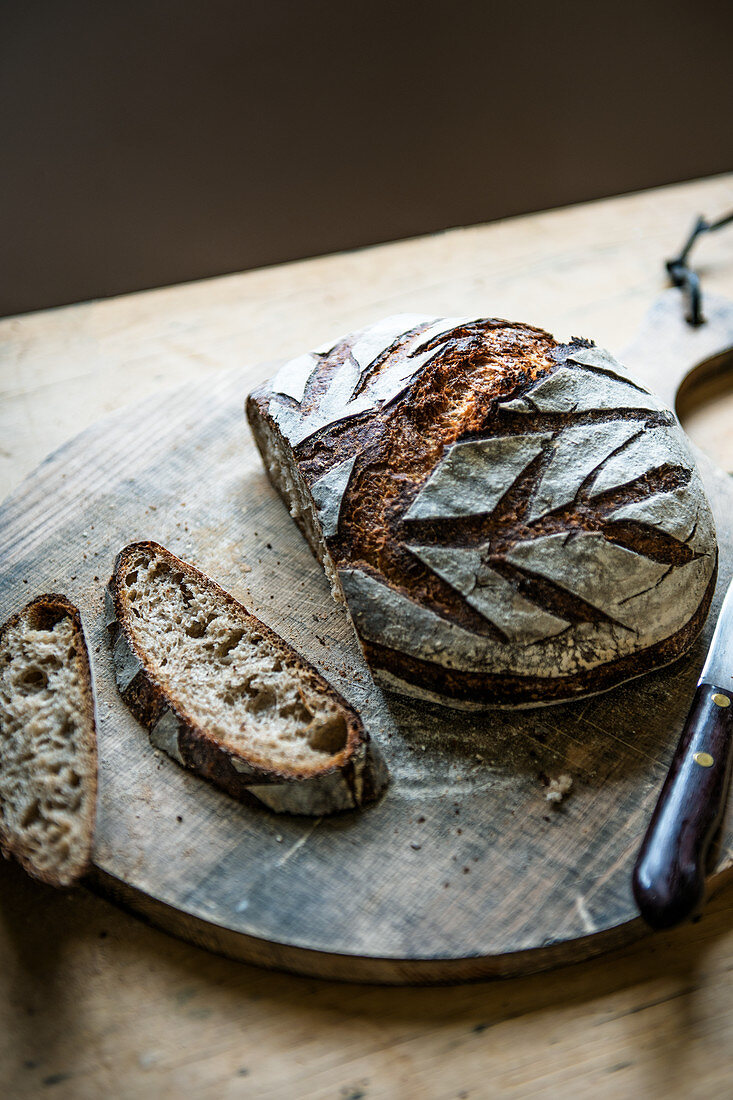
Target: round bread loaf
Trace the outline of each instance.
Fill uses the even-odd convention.
[[[704,622],[716,581],[717,551],[712,515],[684,434],[672,414],[607,352],[580,338],[563,345],[541,329],[496,319],[433,318],[410,315],[389,318],[286,364],[268,386],[250,396],[246,411],[270,476],[330,577],[335,595],[346,603],[374,676],[401,692],[468,707],[535,705],[598,692],[678,658],[688,648]]]

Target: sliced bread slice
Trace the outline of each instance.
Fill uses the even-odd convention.
[[[387,769],[355,710],[288,644],[203,573],[153,542],[128,545],[118,556],[107,591],[107,617],[118,688],[134,716],[148,728],[153,745],[240,800],[254,797],[273,811],[315,815],[356,808],[376,798],[386,786]]]
[[[63,596],[51,594],[38,597],[0,628],[0,847],[6,857],[14,856],[31,875],[53,886],[73,885],[86,871],[90,861],[96,814],[97,768],[97,743],[90,664],[79,611]]]

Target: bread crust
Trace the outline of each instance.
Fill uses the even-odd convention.
[[[387,783],[386,766],[353,707],[300,654],[204,573],[152,541],[128,545],[118,554],[106,594],[107,618],[118,687],[124,701],[137,720],[149,730],[154,745],[163,749],[178,762],[241,801],[262,803],[274,811],[317,815],[362,807],[380,796]],[[122,595],[122,578],[131,559],[140,551],[162,557],[177,570],[192,577],[282,653],[289,665],[295,668],[300,679],[331,699],[346,722],[347,734],[345,746],[326,763],[300,767],[266,765],[251,752],[229,750],[195,720],[175,696],[175,689],[155,676],[146,655],[131,633]]]
[[[699,476],[675,417],[605,352],[582,338],[565,345],[532,326],[492,319],[448,323],[423,318],[364,366],[356,349],[369,342],[368,331],[348,335],[327,353],[313,354],[308,378],[298,386],[290,364],[247,400],[247,417],[271,478],[348,607],[367,660],[399,691],[464,706],[522,706],[556,702],[604,690],[679,657],[699,633],[711,602],[718,568],[714,526]],[[397,378],[390,394],[389,371]]]
[[[457,673],[438,664],[404,656],[375,643],[362,643],[366,658],[378,679],[383,675],[384,686],[427,701],[442,702],[448,697],[457,709],[510,709],[517,706],[530,707],[566,702],[568,698],[581,699],[608,690],[648,672],[650,668],[659,669],[680,659],[698,635],[708,614],[717,576],[717,566],[703,599],[692,619],[675,634],[648,650],[643,650],[615,661],[613,682],[599,688],[597,671],[592,670],[570,677],[556,677],[552,681],[538,685],[535,679],[526,677],[464,672]],[[429,685],[428,689],[421,689],[420,684]]]
[[[0,650],[4,646],[8,632],[24,620],[35,628],[48,629],[62,617],[71,621],[75,638],[79,644],[78,657],[82,670],[83,724],[82,741],[85,753],[91,765],[85,778],[89,811],[84,826],[85,843],[83,857],[63,876],[53,869],[37,867],[21,837],[7,829],[0,820],[0,850],[6,858],[15,858],[29,875],[49,885],[59,888],[74,885],[89,871],[96,820],[97,780],[97,741],[93,685],[89,655],[80,614],[75,605],[62,594],[49,593],[38,596],[5,622],[0,629]]]

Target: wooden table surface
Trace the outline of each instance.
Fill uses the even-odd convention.
[[[733,1092],[733,892],[719,893],[698,922],[591,962],[521,979],[433,989],[395,989],[335,984],[271,973],[215,957],[153,930],[85,891],[56,892],[30,881],[14,865],[2,864],[0,876],[0,1095],[12,1097],[314,1097],[338,1100],[505,1097],[729,1097]],[[562,338],[581,333],[617,349],[631,338],[652,301],[665,285],[662,260],[675,253],[696,213],[716,216],[733,207],[733,175],[356,252],[5,320],[0,323],[0,497],[11,490],[49,451],[101,416],[143,395],[238,364],[287,356],[392,311],[498,315],[543,325]],[[706,289],[733,298],[733,230],[704,240],[695,259]],[[731,470],[730,442],[718,415],[702,410],[689,428]]]

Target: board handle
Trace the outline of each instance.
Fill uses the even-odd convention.
[[[667,777],[641,847],[632,878],[633,893],[644,920],[654,929],[672,928],[694,914],[704,900],[706,860],[712,839],[723,815],[733,759],[733,696],[715,685],[699,684]]]

